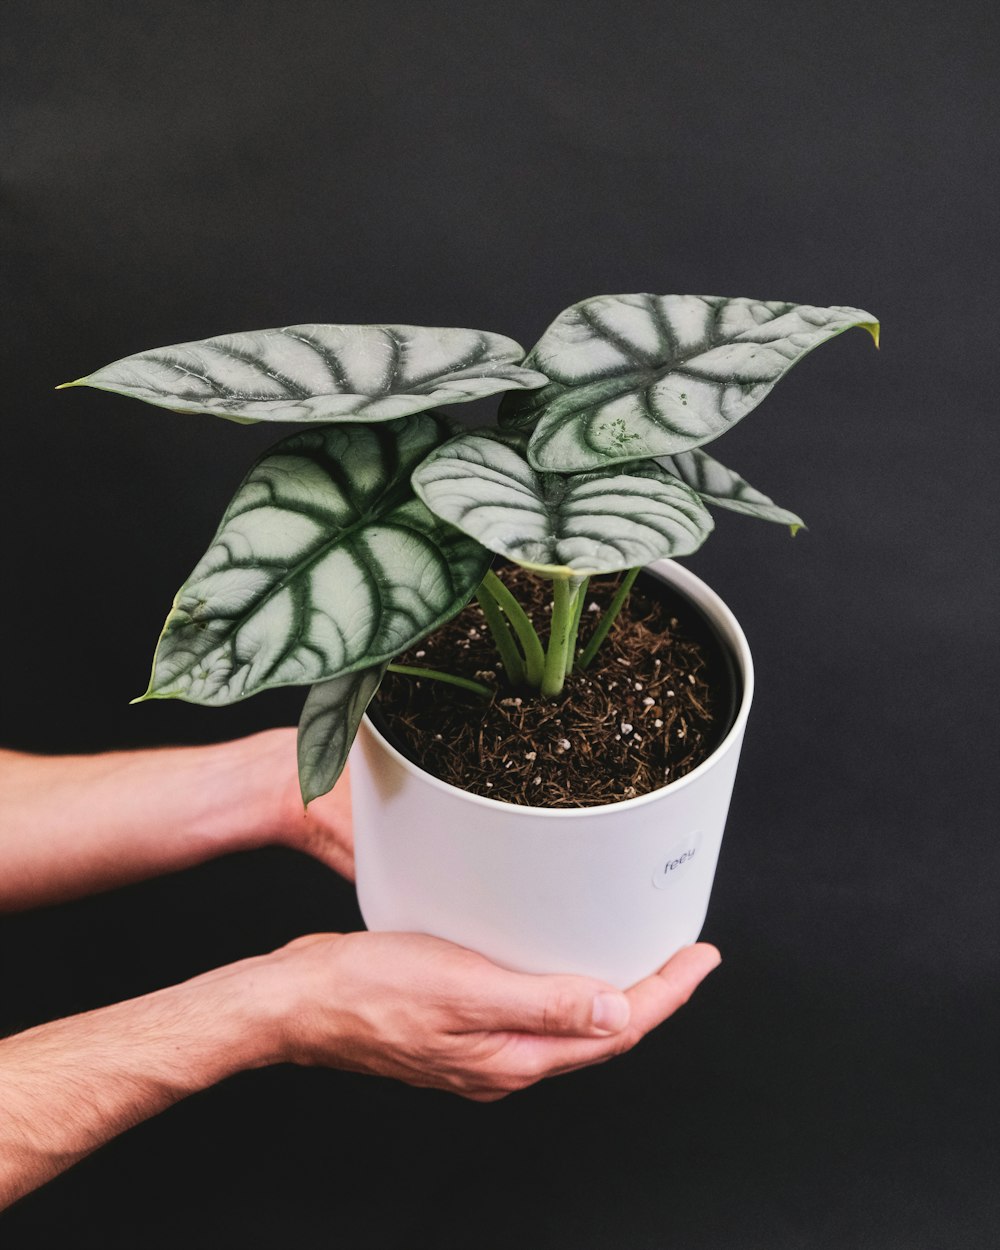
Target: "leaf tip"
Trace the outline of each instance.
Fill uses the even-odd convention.
[[[140,695],[134,698],[129,701],[129,706],[135,705],[160,699],[175,697],[169,694],[165,695],[158,691],[151,680],[146,690]]]
[[[323,788],[318,788],[314,780],[310,785],[300,777],[300,784],[299,789],[303,807],[303,813],[306,814],[311,803],[330,791],[333,787],[333,783]]]
[[[87,384],[87,377],[82,378],[56,385],[54,389],[58,391],[59,390],[80,386]]]
[[[869,332],[873,339],[876,349],[880,348],[880,322],[863,323],[862,328]]]

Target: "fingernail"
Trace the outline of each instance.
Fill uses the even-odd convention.
[[[630,1015],[630,1007],[627,998],[621,994],[605,992],[596,995],[593,1001],[592,1014],[592,1021],[594,1028],[607,1033],[616,1033],[624,1029],[628,1023]]]

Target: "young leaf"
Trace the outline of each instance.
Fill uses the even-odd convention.
[[[282,422],[385,421],[441,405],[458,403],[507,390],[543,386],[546,377],[519,366],[524,350],[510,338],[477,330],[396,325],[342,325],[314,324],[227,335],[145,351],[114,362],[75,383],[130,396],[179,412],[211,414],[247,423],[269,420]]]
[[[179,592],[160,639],[146,698],[176,697],[202,704],[228,704],[270,687],[314,683],[384,662],[456,613],[468,601],[489,565],[489,555],[481,546],[434,516],[414,497],[408,479],[415,465],[449,434],[442,420],[422,413],[387,425],[339,425],[297,434],[276,444],[255,464],[228,507],[211,546]]]
[[[789,526],[793,533],[804,526],[804,522],[793,513],[774,504],[771,499],[753,487],[734,471],[729,469],[700,449],[656,459],[662,467],[682,480],[698,493],[705,502],[757,518]]]
[[[299,722],[297,744],[299,781],[303,801],[306,805],[332,789],[346,765],[350,749],[365,711],[376,692],[386,671],[387,664],[380,664],[313,685],[307,697]]]
[[[692,449],[717,438],[758,405],[786,371],[814,347],[853,326],[865,327],[878,342],[878,323],[868,312],[848,307],[825,308],[737,298],[637,294],[591,298],[560,313],[524,362],[548,375],[551,384],[529,395],[506,398],[502,408],[501,424],[520,429],[536,423],[529,447],[529,459],[537,469],[573,472]]]
[[[539,473],[526,461],[524,435],[472,432],[458,436],[431,453],[413,474],[414,489],[429,509],[490,549],[528,567],[552,576],[586,575],[630,568],[660,557],[688,555],[699,547],[713,527],[713,520],[694,491],[652,461],[573,476]]]

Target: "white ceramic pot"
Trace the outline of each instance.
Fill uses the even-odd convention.
[[[466,792],[428,774],[396,750],[366,718],[351,755],[357,885],[361,910],[369,930],[426,932],[472,948],[504,966],[526,972],[572,972],[592,975],[624,988],[654,971],[681,947],[696,940],[704,923],[753,691],[753,667],[747,641],[735,617],[711,589],[683,566],[663,559],[646,570],[676,588],[702,609],[733,657],[742,687],[734,724],[711,756],[686,776],[651,793],[614,804],[579,809],[550,809],[508,804]]]

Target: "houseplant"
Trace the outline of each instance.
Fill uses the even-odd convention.
[[[227,508],[208,551],[179,591],[157,646],[145,698],[228,704],[275,685],[309,685],[299,733],[299,768],[306,803],[333,787],[357,733],[366,708],[398,655],[457,615],[475,594],[499,654],[495,686],[447,672],[422,673],[442,689],[459,686],[489,700],[503,683],[557,701],[573,666],[589,664],[642,566],[692,553],[714,527],[708,504],[787,524],[795,531],[802,523],[702,450],[760,403],[784,373],[813,347],[855,325],[878,337],[878,322],[862,310],[724,298],[638,295],[597,297],[569,307],[555,319],[527,357],[512,339],[458,328],[311,325],[219,337],[135,354],[66,385],[88,385],[184,412],[214,414],[237,422],[286,421],[308,427],[283,439],[257,460]],[[580,968],[621,982],[638,977],[668,954],[655,918],[643,953],[629,952],[612,966],[595,951],[579,957],[530,934],[551,930],[563,903],[541,887],[529,891],[535,924],[490,916],[487,933],[478,939],[474,919],[486,906],[483,876],[505,877],[493,860],[459,868],[436,841],[421,851],[412,806],[402,808],[418,862],[431,863],[426,888],[455,875],[467,896],[457,930],[446,922],[447,907],[429,896],[415,914],[392,866],[400,846],[372,854],[372,875],[394,882],[387,910],[381,884],[365,906],[368,828],[398,823],[379,816],[380,806],[411,779],[399,754],[370,725],[362,737],[357,870],[364,913],[379,927],[420,927],[469,942],[507,963]],[[742,702],[735,725],[716,755],[726,757],[727,774],[709,787],[714,813],[705,818],[685,812],[680,825],[662,833],[653,803],[691,797],[713,760],[653,794],[614,804],[613,817],[639,811],[638,823],[659,841],[656,859],[701,877],[671,941],[693,940],[703,917],[752,685],[748,653],[738,627],[715,602],[716,623],[742,667]],[[491,566],[498,554],[551,584],[548,643]],[[472,834],[454,826],[466,823],[449,806],[423,823],[433,840],[442,827],[480,847],[476,822],[521,821],[508,805],[470,795]],[[620,589],[580,654],[576,644],[589,578],[597,574],[624,573]],[[505,392],[496,428],[462,431],[438,408]],[[547,871],[520,845],[504,893],[530,878],[536,886]],[[581,830],[588,823],[608,824],[608,808],[556,813]],[[573,882],[583,896],[576,925],[589,930],[595,907],[587,883]],[[711,594],[688,574],[657,565],[660,578],[688,578],[687,591]],[[507,949],[501,930],[530,935]]]

